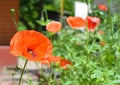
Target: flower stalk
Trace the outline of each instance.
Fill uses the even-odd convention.
[[[64,0],[60,0],[60,21],[62,21],[62,17],[64,13]]]
[[[10,9],[11,14],[13,22],[16,28],[18,27],[16,20],[14,14],[15,16],[15,9]]]
[[[23,68],[22,71],[19,81],[19,85],[21,85],[22,78],[25,68],[27,64],[28,60],[26,60]]]

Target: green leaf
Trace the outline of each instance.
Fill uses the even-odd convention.
[[[94,70],[94,72],[91,76],[92,79],[97,78],[101,78],[102,76],[102,72],[99,70]]]
[[[119,80],[115,80],[111,82],[114,84],[120,84],[120,79]]]

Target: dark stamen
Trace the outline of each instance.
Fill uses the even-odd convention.
[[[31,54],[34,58],[36,56],[35,52],[33,50],[29,49],[27,50],[29,54]]]

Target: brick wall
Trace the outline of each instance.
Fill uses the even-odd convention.
[[[17,30],[12,20],[11,16],[10,9],[13,8],[16,10],[15,14],[15,18],[16,18],[18,22],[18,7],[19,3],[17,2],[20,0],[0,0],[0,45],[9,45],[10,40],[13,35]]]

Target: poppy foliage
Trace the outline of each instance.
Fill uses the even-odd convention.
[[[48,38],[41,33],[33,30],[22,30],[24,31],[20,31],[15,34],[12,38],[10,42],[10,53],[16,56],[22,56],[29,60],[35,61],[39,61],[43,59],[49,55],[53,54],[52,53],[52,44]]]
[[[108,9],[106,5],[100,4],[99,3],[98,8],[99,10],[103,11],[107,11]]]
[[[68,16],[66,20],[68,24],[68,25],[72,27],[73,29],[77,29],[83,27],[85,27],[85,23],[84,19],[80,18],[82,17],[77,17],[69,16],[69,18]]]
[[[96,17],[89,16],[86,18],[86,22],[87,28],[89,31],[94,31],[96,27],[100,24],[100,18]]]
[[[62,26],[62,24],[60,22],[56,21],[53,21],[49,22],[46,26],[46,30],[50,32],[56,33],[59,32]]]

